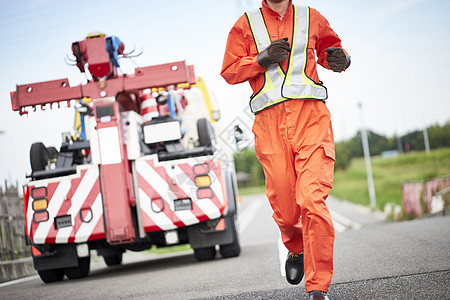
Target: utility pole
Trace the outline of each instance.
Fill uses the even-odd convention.
[[[368,185],[370,201],[370,205],[373,210],[376,206],[376,198],[373,178],[371,165],[370,154],[368,139],[367,133],[366,129],[364,125],[364,120],[363,116],[362,103],[360,102],[359,101],[358,106],[360,110],[361,122],[361,128],[362,142],[363,150],[365,161],[367,176]]]
[[[401,140],[401,137],[397,136],[396,135],[396,139],[397,149],[398,153],[402,154],[403,152],[403,148]]]
[[[430,152],[430,148],[428,134],[427,129],[425,126],[423,130],[424,139],[425,149],[427,153]]]

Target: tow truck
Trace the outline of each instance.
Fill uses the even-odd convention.
[[[70,86],[68,78],[29,84],[17,85],[11,96],[12,109],[23,115],[40,108],[44,109],[76,106],[75,127],[75,133],[63,133],[61,147],[48,147],[42,142],[32,143],[30,150],[31,175],[23,186],[25,224],[25,232],[31,246],[34,266],[42,280],[46,283],[62,280],[66,276],[70,279],[85,277],[89,274],[91,250],[96,250],[108,266],[121,264],[124,251],[143,251],[153,246],[162,247],[189,243],[198,261],[213,260],[218,249],[223,258],[239,256],[241,250],[237,226],[237,190],[233,160],[216,140],[213,125],[219,116],[212,106],[202,79],[195,76],[194,67],[182,61],[135,68],[134,74],[120,74],[120,59],[130,57],[130,53],[124,53],[124,45],[118,37],[97,33],[71,44],[75,64],[88,80],[85,84]],[[203,99],[198,107],[188,98],[194,87],[202,91]]]

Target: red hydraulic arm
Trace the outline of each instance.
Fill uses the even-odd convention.
[[[26,107],[31,107],[35,109],[38,105],[44,108],[48,103],[52,108],[53,104],[57,104],[75,99],[79,99],[84,97],[95,98],[115,97],[120,93],[149,88],[164,87],[184,83],[195,83],[195,76],[193,72],[192,66],[187,66],[184,60],[176,62],[138,68],[135,69],[135,74],[131,75],[125,75],[98,81],[91,81],[86,84],[73,87],[69,86],[68,79],[62,79],[23,85],[17,85],[15,92],[11,92],[11,103],[14,111],[19,111],[20,114],[27,114]]]

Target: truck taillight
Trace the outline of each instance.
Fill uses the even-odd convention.
[[[197,198],[200,199],[213,198],[214,194],[213,190],[211,188],[207,187],[208,188],[199,188],[197,191]]]
[[[38,211],[47,209],[48,205],[48,203],[47,199],[43,198],[45,199],[34,200],[32,204],[32,206],[34,211]]]
[[[193,170],[194,174],[198,176],[201,175],[205,175],[209,173],[210,169],[209,165],[205,163],[201,164],[198,164],[193,166]]]
[[[44,211],[39,211],[34,213],[33,216],[33,221],[34,223],[38,223],[48,221],[49,217],[49,215],[48,211]]]
[[[46,197],[47,195],[47,188],[45,187],[33,187],[31,190],[31,197],[35,199],[41,199]]]
[[[48,221],[49,217],[49,214],[47,210],[48,206],[48,200],[46,199],[47,195],[47,188],[45,187],[33,187],[31,190],[31,197],[33,198],[32,207],[32,208],[34,212],[33,217],[33,221],[34,223],[38,223]]]
[[[193,171],[196,176],[194,180],[195,185],[198,187],[197,194],[197,198],[200,199],[212,198],[214,196],[214,192],[213,191],[210,187],[212,183],[211,178],[208,174],[209,174],[210,170],[210,166],[206,163],[202,163],[204,164],[198,164],[193,166]]]
[[[201,188],[208,187],[211,185],[211,180],[210,176],[206,175],[201,175],[203,176],[197,176],[195,179],[195,184],[196,186]]]

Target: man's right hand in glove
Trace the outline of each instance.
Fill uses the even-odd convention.
[[[257,58],[257,62],[261,67],[266,68],[271,65],[277,63],[284,61],[289,57],[290,47],[289,43],[287,42],[288,38],[285,38],[273,41],[266,49],[260,52]]]

